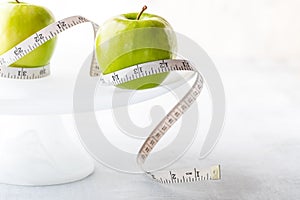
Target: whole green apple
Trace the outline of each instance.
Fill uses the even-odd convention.
[[[0,55],[4,53],[18,44],[36,32],[50,24],[55,21],[53,16],[51,12],[47,9],[42,7],[17,1],[15,2],[1,3],[0,6]],[[50,40],[33,51],[11,65],[13,67],[19,67],[30,68],[44,66],[49,64],[52,54],[53,54],[56,42],[56,38]],[[40,39],[40,35],[36,40]]]
[[[97,33],[96,40],[96,54],[98,62],[103,74],[111,73],[134,65],[157,60],[169,59],[173,58],[177,48],[177,43],[175,34],[170,24],[166,20],[159,16],[151,14],[143,13],[147,8],[145,5],[143,9],[140,13],[133,13],[123,14],[107,21],[100,28]],[[128,89],[146,89],[155,87],[161,84],[167,76],[167,72],[164,73],[147,76],[137,79],[118,85],[118,87]]]

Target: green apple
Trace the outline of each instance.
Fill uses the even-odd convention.
[[[145,5],[140,13],[129,13],[120,15],[105,22],[100,28],[97,33],[95,44],[97,60],[101,69],[103,74],[111,73],[134,65],[152,61],[173,58],[177,48],[177,42],[175,34],[170,24],[166,20],[159,16],[151,14],[143,13],[147,8]],[[118,87],[129,89],[146,89],[155,87],[161,84],[167,76],[169,74],[165,72],[160,74],[152,75],[137,79],[118,85]]]
[[[50,24],[55,21],[52,13],[47,9],[43,7],[25,3],[16,1],[16,2],[1,3],[0,6],[0,55],[4,53],[18,44],[36,32]],[[23,67],[27,68],[38,67],[43,66],[49,64],[52,54],[53,54],[56,42],[56,39],[54,38],[39,47],[11,65],[13,67]]]

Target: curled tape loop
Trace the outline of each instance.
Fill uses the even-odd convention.
[[[163,119],[151,133],[146,140],[139,151],[137,157],[137,163],[151,178],[163,184],[193,182],[205,180],[217,180],[221,178],[220,173],[220,164],[206,169],[190,168],[190,169],[166,171],[149,172],[143,168],[144,163],[151,152],[160,140],[174,123],[185,113],[196,100],[200,94],[203,87],[203,79],[199,72],[193,67],[193,64],[186,60],[175,59],[154,61],[123,69],[113,73],[104,75],[102,74],[95,58],[95,52],[94,50],[90,71],[90,76],[100,76],[101,83],[104,85],[118,85],[142,77],[172,71],[191,71],[195,72],[197,76],[195,82],[191,88],[186,94]],[[87,22],[92,24],[94,31],[94,38],[99,27],[97,24],[81,16],[73,16],[58,21],[40,30],[0,56],[0,76],[4,78],[21,79],[36,79],[45,77],[50,74],[49,66],[45,66],[34,68],[23,68],[11,67],[9,66],[49,40],[55,37],[62,32],[76,25]],[[135,70],[138,66],[143,69],[143,73],[136,75]],[[36,34],[43,36],[41,40],[35,40]],[[165,67],[160,67],[163,63]]]

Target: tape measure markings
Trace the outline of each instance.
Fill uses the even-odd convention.
[[[191,168],[187,169],[165,171],[161,172],[156,172],[155,174],[149,173],[147,173],[151,178],[160,183],[164,184],[181,183],[185,183],[201,181],[212,180],[218,180],[221,178],[220,169],[220,165],[216,165],[206,169]]]
[[[195,72],[195,70],[192,66],[187,60],[174,59],[171,59],[167,60],[163,60],[151,62],[140,64],[130,67],[108,74],[104,75],[101,76],[101,80],[106,83],[112,85],[116,85],[120,84],[136,79],[141,78],[145,76],[155,75],[155,74],[168,72],[175,71],[191,71]]]

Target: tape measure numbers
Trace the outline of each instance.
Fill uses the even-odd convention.
[[[104,75],[102,74],[95,58],[95,50],[90,70],[90,76],[100,76],[101,82],[104,85],[117,85],[146,76],[173,71],[191,71],[197,74],[196,80],[192,87],[186,94],[164,118],[151,133],[142,146],[137,155],[137,163],[151,178],[163,184],[178,183],[192,182],[208,180],[218,180],[221,178],[220,173],[220,165],[213,166],[207,169],[199,169],[195,167],[188,169],[167,171],[149,172],[142,167],[149,155],[156,145],[169,129],[190,107],[194,103],[201,92],[203,85],[203,79],[199,72],[193,66],[193,64],[186,60],[176,59],[154,61],[137,65]],[[36,68],[21,68],[11,67],[9,66],[41,45],[55,37],[62,32],[76,25],[87,22],[92,24],[94,32],[94,38],[99,27],[97,24],[81,16],[72,16],[51,24],[37,32],[5,53],[0,56],[0,77],[16,79],[36,79],[44,77],[50,74],[49,66],[45,66]],[[39,36],[40,40],[36,40],[37,36]],[[143,70],[135,70],[138,68]]]

